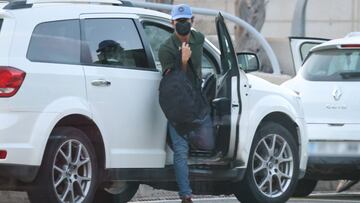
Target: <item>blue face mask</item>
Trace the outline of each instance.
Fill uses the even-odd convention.
[[[191,23],[186,21],[184,22],[177,22],[176,25],[176,31],[179,35],[184,36],[188,35],[190,33],[191,29]]]

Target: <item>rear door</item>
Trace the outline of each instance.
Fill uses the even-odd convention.
[[[237,149],[238,138],[238,126],[240,117],[241,107],[241,101],[239,88],[240,82],[240,77],[237,59],[236,55],[231,39],[230,35],[226,27],[223,16],[220,13],[216,18],[216,24],[217,32],[221,54],[221,66],[219,71],[215,74],[217,79],[216,84],[216,92],[215,99],[224,99],[228,101],[228,108],[221,112],[215,112],[215,125],[217,125],[218,134],[225,143],[224,144],[229,148],[224,150],[227,154],[228,157],[234,157],[236,153]]]
[[[144,36],[144,31],[136,15],[106,14],[89,14],[81,15],[82,37],[83,41],[82,54],[82,60],[86,77],[87,96],[92,108],[93,116],[99,124],[102,133],[110,153],[111,168],[154,168],[163,167],[165,163],[166,120],[159,105],[158,98],[158,88],[161,77],[160,73],[156,68],[147,42]]]
[[[296,72],[298,72],[298,71],[309,52],[313,47],[322,43],[328,41],[328,39],[315,38],[297,37],[290,37],[289,39],[294,65]]]

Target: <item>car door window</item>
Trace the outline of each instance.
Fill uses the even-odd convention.
[[[203,78],[207,78],[209,75],[214,74],[217,66],[215,60],[213,56],[211,56],[210,52],[208,52],[204,47],[204,50],[202,58],[202,74]]]
[[[87,56],[83,58],[85,64],[92,65],[125,68],[130,68],[132,69],[137,68],[148,69],[149,67],[145,50],[136,27],[132,19],[85,19],[84,24],[84,35],[86,47],[83,51]]]
[[[31,61],[38,62],[57,63],[72,64],[80,64],[80,27],[79,20],[66,20],[62,21],[47,22],[43,23],[36,26],[32,34],[27,54],[27,58]]]
[[[173,29],[164,25],[158,24],[159,23],[147,22],[143,22],[143,24],[144,30],[149,40],[151,48],[153,52],[154,57],[157,69],[161,70],[161,67],[158,55],[159,50],[161,45],[164,41],[170,37],[173,32]]]
[[[231,41],[231,39],[230,34],[229,34],[225,24],[222,16],[218,15],[216,19],[216,25],[218,36],[219,44],[221,52],[221,74],[225,74],[229,69],[237,69],[238,67],[237,60],[233,45]]]

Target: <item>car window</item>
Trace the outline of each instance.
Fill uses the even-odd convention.
[[[232,66],[231,61],[231,55],[232,57],[231,52],[229,46],[229,44],[226,37],[224,36],[220,36],[220,37],[222,41],[222,45],[223,43],[225,48],[222,53],[224,60],[221,61],[225,63],[223,65],[222,63],[221,70],[222,68],[222,73],[226,73],[230,68]]]
[[[304,61],[304,60],[307,56],[312,48],[317,45],[321,43],[308,42],[304,42],[306,43],[301,44],[300,48],[301,60]]]
[[[30,61],[41,62],[57,63],[76,64],[80,64],[80,29],[79,20],[67,20],[63,21],[58,21],[42,23],[36,26],[32,34],[28,50],[27,57]]]
[[[173,32],[172,28],[159,24],[150,22],[144,22],[143,25],[145,32],[150,42],[150,45],[153,52],[156,65],[157,69],[161,70],[161,66],[158,55],[159,50],[162,43],[171,36],[172,32]]]
[[[237,70],[238,66],[236,56],[228,29],[226,27],[223,17],[219,14],[216,18],[216,24],[217,32],[221,54],[221,74],[223,74],[227,73],[229,69],[233,69],[236,68]]]
[[[347,81],[360,80],[360,50],[341,50],[335,49],[333,50],[329,50],[314,52],[308,59],[305,63],[303,67],[304,69],[303,73],[305,78],[309,80],[316,81]]]
[[[214,73],[216,69],[215,60],[211,55],[205,48],[203,53],[202,60],[202,74],[203,78],[205,78]]]
[[[112,67],[135,68],[149,68],[145,50],[134,22],[130,19],[86,19],[84,25],[85,49],[83,48],[84,55],[83,56],[83,62],[88,65],[98,65]]]

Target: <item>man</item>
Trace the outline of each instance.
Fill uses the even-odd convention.
[[[203,53],[204,35],[191,29],[194,18],[191,9],[188,5],[180,5],[174,6],[171,12],[173,26],[175,31],[161,46],[159,50],[159,58],[164,74],[176,67],[177,57],[181,51],[181,70],[185,72],[187,76],[195,88],[201,85],[199,78],[201,78],[201,62]],[[213,150],[215,146],[213,131],[213,127],[210,115],[207,115],[204,120],[200,121],[200,127],[186,135],[179,135],[175,128],[169,124],[169,132],[173,146],[174,156],[174,164],[176,179],[179,189],[179,195],[183,203],[187,203],[192,202],[191,198],[192,192],[189,181],[189,171],[187,162],[189,147],[189,143],[199,149],[206,150]]]

